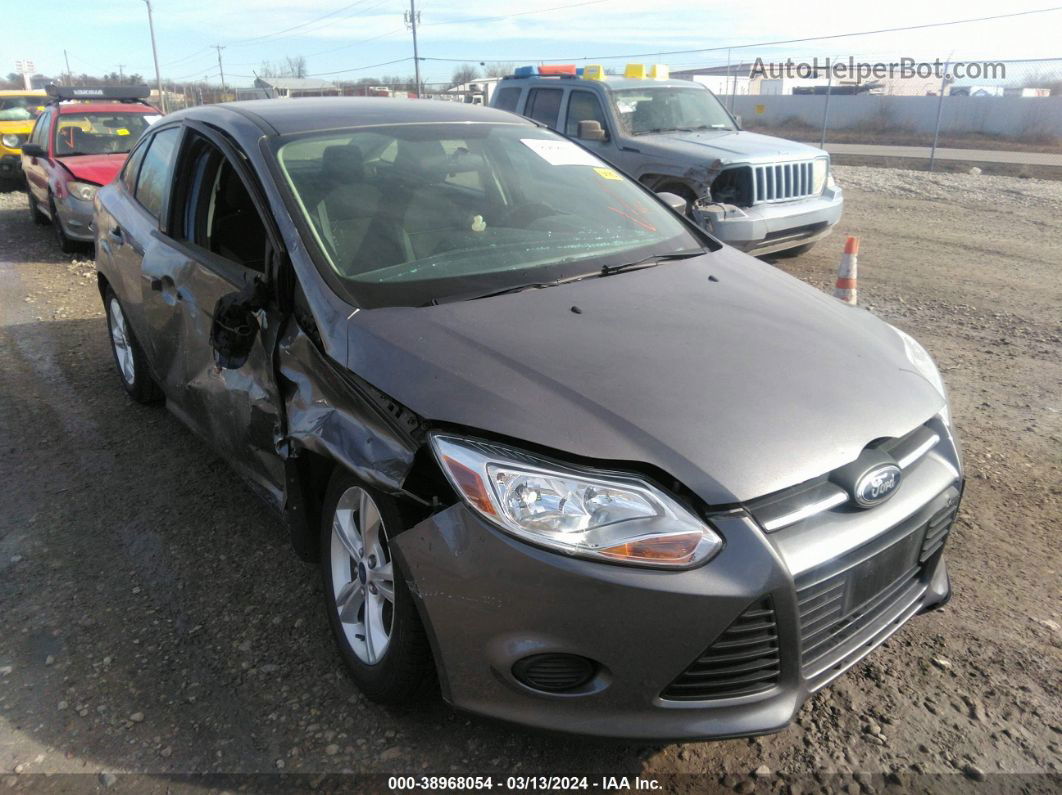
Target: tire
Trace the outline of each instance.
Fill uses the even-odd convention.
[[[67,254],[77,252],[81,247],[78,242],[68,237],[63,229],[61,221],[59,217],[54,199],[50,201],[50,210],[52,218],[52,225],[57,242],[62,252]]]
[[[142,349],[129,326],[119,300],[111,287],[106,286],[104,300],[112,353],[119,378],[125,391],[136,401],[143,404],[157,403],[163,398],[163,394],[152,378]]]
[[[34,224],[41,226],[46,225],[49,221],[46,215],[40,211],[36,200],[31,192],[27,189],[27,193],[29,205],[29,213]]]
[[[433,678],[432,656],[425,632],[397,561],[390,554],[387,536],[403,526],[397,504],[392,498],[364,485],[345,470],[337,469],[330,480],[322,511],[320,559],[326,611],[338,649],[355,684],[372,701],[389,704],[408,703],[424,697]],[[362,531],[365,516],[371,517],[368,532]]]

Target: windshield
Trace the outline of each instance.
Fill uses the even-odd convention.
[[[733,121],[715,95],[705,88],[692,85],[688,88],[665,86],[615,90],[611,93],[621,121],[629,133],[634,135],[675,131],[718,130],[735,130]]]
[[[118,112],[89,112],[80,114],[70,113],[60,114],[55,133],[55,155],[59,157],[92,154],[128,153],[149,124],[159,117],[154,114]]]
[[[40,112],[47,98],[43,96],[34,96],[14,96],[0,97],[0,121],[24,121],[34,119]]]
[[[600,272],[601,268],[653,256],[703,250],[703,243],[650,194],[577,145],[549,131],[522,124],[458,124],[415,124],[315,134],[283,142],[277,152],[279,164],[329,265],[361,306],[413,305]]]

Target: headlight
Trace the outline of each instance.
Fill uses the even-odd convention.
[[[68,183],[67,187],[70,194],[79,199],[90,201],[94,198],[100,186],[89,183],[75,181]]]
[[[818,158],[812,161],[812,194],[820,194],[824,189],[828,172],[829,160],[826,158]]]
[[[21,136],[14,134],[4,134],[0,140],[6,148],[16,149],[21,146]]]
[[[948,398],[946,388],[938,369],[929,353],[916,339],[894,326],[889,326],[900,338],[904,345],[906,355],[909,361],[918,373],[931,383],[945,401],[941,414],[946,424],[950,424],[950,419],[947,402]]]
[[[570,555],[639,566],[688,568],[707,561],[722,547],[722,538],[670,496],[637,477],[572,468],[504,446],[435,434],[430,438],[436,456],[453,488],[475,512],[509,534],[528,542]]]
[[[839,186],[835,179],[834,175],[831,170],[828,174],[826,182],[826,187],[831,190],[837,190]]]

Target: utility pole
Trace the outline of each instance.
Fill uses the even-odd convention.
[[[72,73],[70,68],[68,54],[66,49],[64,49],[64,58],[66,66],[67,84],[72,83]]]
[[[167,105],[165,95],[163,91],[160,72],[155,35],[153,24],[153,17],[151,0],[144,0],[147,8],[154,64],[156,75],[156,81],[160,104],[161,109],[164,114],[167,112]]]
[[[119,75],[120,79],[120,83],[124,83],[124,74],[123,67],[124,69],[124,64],[118,64]]]
[[[414,57],[415,69],[415,93],[417,98],[421,98],[421,87],[420,70],[417,37],[417,25],[420,19],[419,14],[415,8],[415,0],[410,0],[410,10],[406,16],[406,24],[410,26],[412,33]]]
[[[218,63],[223,97],[227,92],[222,62],[221,51],[224,47],[219,44],[214,45],[214,47],[217,51]]]

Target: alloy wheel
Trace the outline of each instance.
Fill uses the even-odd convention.
[[[342,629],[351,648],[358,659],[369,665],[377,665],[387,652],[394,627],[394,608],[395,594],[393,568],[388,548],[386,531],[379,508],[369,493],[360,487],[352,486],[343,492],[337,504],[332,525],[330,552],[333,594]]]
[[[123,312],[117,298],[112,297],[109,304],[109,324],[112,343],[121,375],[127,385],[133,386],[135,379],[135,368],[134,357],[127,325]]]

